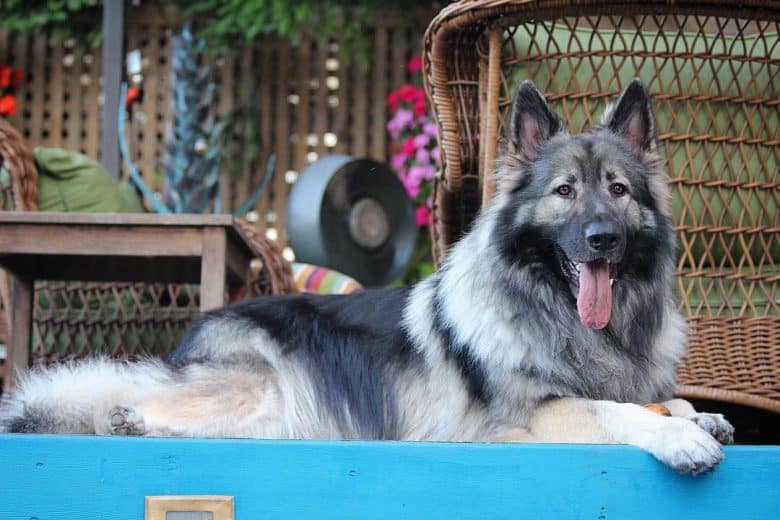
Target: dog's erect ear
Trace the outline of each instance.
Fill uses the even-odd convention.
[[[513,99],[510,116],[507,127],[506,138],[513,152],[521,154],[531,160],[537,155],[542,144],[566,127],[565,122],[552,111],[541,93],[530,80],[525,80],[518,89]]]
[[[657,129],[649,95],[641,81],[635,78],[626,87],[615,104],[608,108],[604,116],[604,126],[614,133],[624,138],[629,144],[631,149],[635,155],[639,156],[644,152],[658,148],[658,140]]]

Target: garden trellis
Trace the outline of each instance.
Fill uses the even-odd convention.
[[[264,179],[269,155],[276,154],[276,175],[255,207],[261,227],[272,229],[280,244],[285,244],[285,200],[298,174],[312,159],[333,152],[388,161],[387,94],[411,80],[404,66],[409,58],[420,53],[422,28],[433,13],[421,11],[402,20],[400,15],[384,17],[368,29],[371,60],[368,70],[342,60],[337,40],[321,42],[316,35],[302,37],[299,44],[265,34],[250,45],[237,45],[234,53],[213,58],[213,72],[217,86],[213,110],[217,114],[228,114],[241,107],[256,106],[254,150],[242,149],[247,153],[222,166],[220,189],[224,211],[234,211]],[[20,110],[12,122],[32,145],[56,146],[82,152],[97,159],[100,155],[101,56],[98,50],[85,49],[72,39],[59,40],[44,34],[10,35],[0,30],[0,60],[27,71],[27,79],[19,91]],[[170,96],[171,55],[173,46],[171,27],[155,8],[147,7],[128,9],[125,25],[126,49],[140,49],[144,66],[144,97],[127,126],[128,146],[146,184],[162,194],[164,177],[159,175],[164,159],[166,125],[171,121]],[[235,141],[246,138],[234,134]],[[412,17],[420,23],[408,23]]]

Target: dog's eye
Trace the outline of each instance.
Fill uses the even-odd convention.
[[[627,189],[625,185],[620,183],[613,183],[610,187],[611,193],[616,196],[621,196],[626,193]]]
[[[572,190],[571,186],[565,184],[556,188],[555,192],[559,195],[564,197],[568,197],[572,195]]]

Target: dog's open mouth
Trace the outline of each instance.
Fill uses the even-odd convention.
[[[608,324],[612,309],[612,287],[616,278],[616,270],[614,265],[603,258],[581,262],[571,261],[560,248],[556,248],[558,258],[562,272],[569,282],[572,292],[576,298],[580,320],[584,326],[594,329],[602,329]]]

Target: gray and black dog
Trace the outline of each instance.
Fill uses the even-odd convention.
[[[671,416],[653,412],[641,404],[671,399],[686,338],[685,323],[674,302],[675,242],[669,207],[670,194],[649,96],[638,79],[629,84],[592,133],[572,135],[531,82],[523,82],[514,97],[497,174],[497,192],[438,272],[413,288],[371,290],[348,296],[293,295],[250,300],[206,314],[194,323],[180,348],[169,359],[127,363],[98,359],[30,372],[4,403],[0,415],[4,430],[12,432],[66,432],[123,435],[330,439],[390,439],[452,441],[603,442],[638,445],[680,472],[697,473],[714,469],[724,456],[720,444],[731,442],[734,429],[721,415],[698,413],[684,400],[664,402]]]

